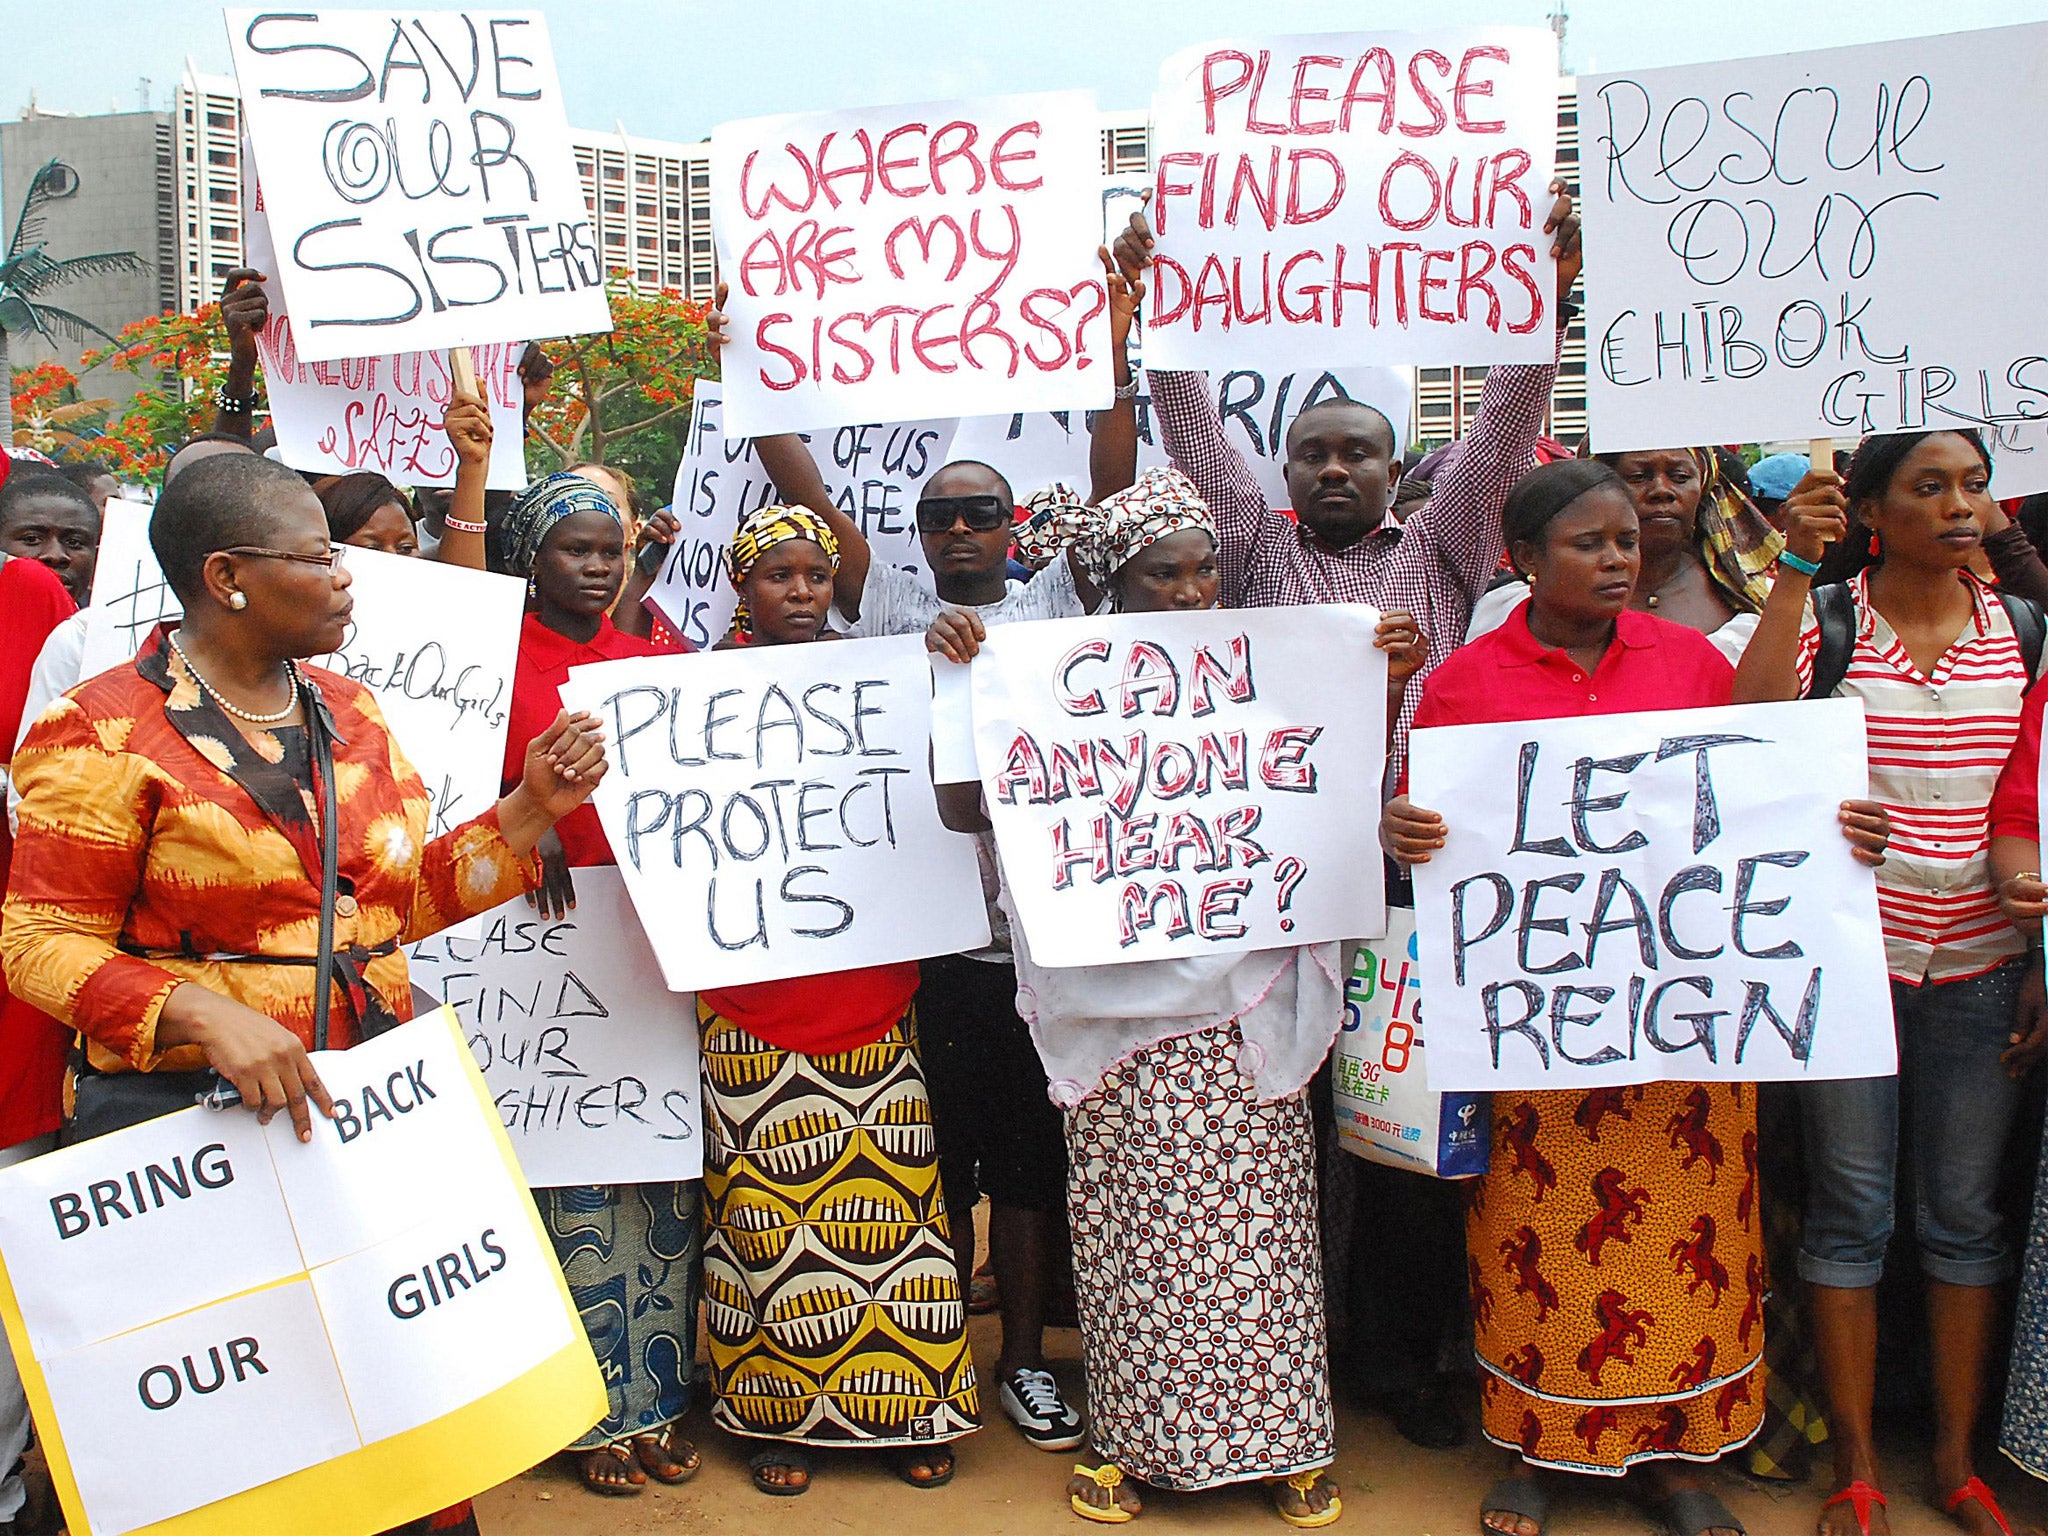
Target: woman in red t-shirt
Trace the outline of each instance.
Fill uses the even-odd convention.
[[[675,1431],[688,1406],[695,1351],[696,1273],[699,1255],[697,1191],[694,1181],[533,1190],[608,1384],[607,1416],[572,1446],[584,1485],[602,1495],[637,1495],[650,1476],[670,1485],[688,1480],[700,1465],[697,1452]],[[575,665],[677,651],[676,645],[622,635],[607,615],[627,571],[622,515],[605,490],[581,476],[557,473],[535,482],[520,495],[502,524],[506,568],[529,582],[528,612],[524,618],[509,710],[506,774],[517,772],[529,740],[551,724],[561,708],[558,689]],[[542,838],[543,886],[530,900],[552,919],[565,919],[576,905],[572,870],[615,863],[595,808],[585,803]],[[687,1015],[646,1020],[647,1027],[688,1028]]]
[[[952,1441],[978,1428],[978,1392],[965,1334],[965,1310],[938,1173],[926,1084],[914,1047],[911,1004],[920,976],[915,961],[698,992],[705,1110],[705,1282],[715,1422],[732,1433],[771,1442],[749,1463],[757,1489],[774,1497],[802,1494],[811,1480],[805,1446],[894,1447],[898,1475],[916,1488],[936,1488],[954,1476]],[[837,539],[823,518],[803,508],[768,506],[743,519],[727,553],[727,571],[742,599],[730,645],[784,647],[823,639],[838,558]]]
[[[1519,1461],[1482,1499],[1483,1526],[1506,1536],[1537,1536],[1549,1502],[1537,1468],[1620,1475],[1640,1465],[1650,1501],[1675,1529],[1731,1536],[1743,1527],[1680,1463],[1710,1460],[1749,1441],[1764,1408],[1761,1237],[1747,1180],[1720,1176],[1719,1157],[1682,1155],[1681,1147],[1755,1148],[1755,1095],[1742,1084],[1654,1082],[1621,1088],[1495,1093],[1493,1165],[1475,1187],[1466,1230],[1485,1434]],[[1512,490],[1503,511],[1509,554],[1532,585],[1530,600],[1500,627],[1453,653],[1427,682],[1414,728],[1722,705],[1730,701],[1734,671],[1703,634],[1628,607],[1640,566],[1637,515],[1621,477],[1593,460],[1543,465]],[[1385,810],[1382,839],[1396,860],[1420,864],[1445,843],[1445,820],[1400,795]],[[1843,827],[1866,863],[1882,858],[1884,817],[1872,803],[1845,804]],[[1654,1314],[1658,1327],[1619,1352],[1596,1348],[1617,1294],[1627,1301],[1621,1320]],[[1702,1230],[1719,1234],[1713,1257],[1733,1285],[1704,1284],[1670,1256],[1690,1252]]]

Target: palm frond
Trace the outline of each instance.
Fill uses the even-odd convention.
[[[41,244],[44,237],[42,211],[51,196],[51,172],[60,162],[54,158],[40,169],[32,179],[6,253],[6,259],[11,262],[27,249]]]
[[[20,270],[10,274],[8,279],[19,292],[33,294],[74,280],[125,272],[148,272],[152,265],[135,252],[107,252],[56,260],[43,256],[39,250],[30,254],[40,259],[22,262]]]
[[[35,330],[47,340],[54,342],[57,336],[82,345],[88,332],[118,346],[118,339],[90,320],[71,311],[52,305],[24,301],[24,306],[33,322]]]

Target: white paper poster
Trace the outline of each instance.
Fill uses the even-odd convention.
[[[112,1536],[205,1507],[420,1427],[517,1381],[581,1339],[554,1256],[489,1114],[453,1019],[437,1013],[346,1052],[315,1053],[312,1061],[337,1102],[333,1120],[315,1115],[313,1142],[301,1145],[286,1115],[263,1128],[248,1111],[189,1109],[0,1171],[0,1248],[22,1328],[12,1340],[45,1380],[91,1531]]]
[[[413,984],[453,1010],[484,1075],[530,1185],[537,1187],[663,1182],[698,1178],[702,1159],[698,1028],[692,996],[669,991],[616,867],[575,869],[576,908],[566,919],[545,918],[521,898],[408,948]]]
[[[715,644],[728,630],[738,597],[724,571],[723,555],[742,516],[780,499],[748,438],[726,436],[721,384],[699,380],[695,386],[690,432],[675,482],[672,507],[682,529],[645,601],[684,639],[703,649]],[[908,422],[859,424],[802,434],[835,505],[863,530],[875,559],[916,573],[928,571],[915,525],[915,507],[924,482],[948,461],[956,424],[951,418]]]
[[[1370,366],[1324,369],[1309,366],[1273,375],[1251,368],[1234,368],[1210,376],[1226,440],[1237,449],[1272,508],[1291,506],[1285,482],[1286,433],[1302,409],[1331,398],[1362,400],[1383,412],[1393,429],[1397,458],[1404,447],[1414,393],[1408,370]],[[1086,412],[1040,412],[963,419],[953,440],[953,456],[989,463],[1007,478],[1020,499],[1057,480],[1087,496],[1090,491],[1090,425]],[[1141,392],[1137,400],[1139,471],[1171,463],[1150,398],[1148,379],[1141,373]]]
[[[859,422],[1019,410],[1108,406],[1113,388],[1105,284],[1096,255],[1102,214],[1100,120],[1092,92],[1060,92],[753,119],[722,124],[712,134],[712,203],[720,269],[730,283],[731,336],[724,367],[732,432],[741,436]]]
[[[265,196],[277,278],[286,290],[300,357],[318,361],[610,329],[602,264],[579,182],[544,18],[538,11],[327,10],[294,12],[229,10],[225,17],[245,118]]]
[[[1415,870],[1421,964],[1429,979],[1429,1084],[1439,1091],[1570,1088],[1650,1082],[1807,1080],[1884,1075],[1896,1070],[1892,1012],[1873,872],[1853,859],[1838,824],[1839,803],[1869,793],[1861,702],[1830,700],[1434,728],[1412,735],[1410,797],[1446,818],[1447,845]]]
[[[989,940],[973,839],[946,830],[939,819],[929,769],[931,679],[921,635],[752,647],[702,655],[628,659],[575,668],[561,691],[565,705],[599,715],[613,766],[592,796],[669,988],[680,992],[816,974],[976,949]]]
[[[1594,447],[1604,452],[1695,443],[1848,436],[1974,425],[1999,428],[2035,451],[1995,487],[2004,495],[2048,485],[2048,472],[2027,470],[2042,458],[2048,405],[2048,324],[2038,312],[2038,243],[2025,216],[2048,198],[2048,169],[2036,155],[1999,155],[1998,146],[2036,142],[2048,127],[2040,64],[2048,52],[2048,25],[2035,25],[1578,79],[1587,251],[1587,372]]]
[[[1295,367],[1306,349],[1322,363],[1548,363],[1553,359],[1555,268],[1544,226],[1555,150],[1557,45],[1546,29],[1495,27],[1404,33],[1340,33],[1219,41],[1184,50],[1163,62],[1153,102],[1154,195],[1149,216],[1158,241],[1146,304],[1150,361],[1157,368]]]
[[[1377,804],[1386,751],[1387,663],[1373,642],[1377,611],[1345,604],[1041,621],[992,628],[972,666],[974,730],[983,788],[1008,883],[1036,963],[1051,967],[1107,964],[1263,949],[1380,934],[1386,918],[1376,822],[1357,808]]]
[[[446,352],[409,352],[312,364],[300,357],[290,321],[251,151],[244,139],[245,257],[249,266],[266,274],[270,319],[257,336],[271,421],[282,461],[297,470],[338,474],[366,471],[381,473],[402,487],[454,485],[458,458],[441,424],[453,391]],[[525,341],[475,346],[472,359],[495,429],[486,485],[493,489],[519,490],[525,486],[523,388],[517,372]]]
[[[353,624],[342,652],[314,661],[369,688],[397,742],[426,784],[432,805],[428,836],[439,836],[488,809],[497,800],[502,774],[513,679],[524,608],[524,586],[514,578],[418,558],[351,548],[347,558],[355,604]]]
[[[109,501],[104,511],[101,538],[93,577],[80,677],[90,678],[133,657],[159,622],[181,616],[182,607],[163,577],[147,538],[153,508],[144,504],[117,498]]]

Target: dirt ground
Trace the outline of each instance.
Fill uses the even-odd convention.
[[[712,1427],[706,1411],[693,1412],[688,1427],[705,1460],[697,1478],[675,1490],[652,1485],[637,1499],[600,1499],[579,1487],[562,1457],[483,1496],[478,1506],[485,1536],[588,1536],[680,1530],[735,1536],[926,1536],[1070,1536],[1096,1529],[1067,1510],[1062,1488],[1074,1459],[1033,1450],[990,1405],[984,1429],[957,1445],[959,1471],[951,1486],[931,1491],[914,1490],[895,1480],[875,1454],[844,1453],[819,1458],[813,1490],[799,1499],[770,1499],[755,1492],[748,1479],[743,1444]],[[1401,1439],[1383,1416],[1340,1399],[1336,1476],[1344,1492],[1345,1516],[1333,1529],[1368,1536],[1466,1536],[1477,1531],[1477,1501],[1501,1469],[1500,1453],[1480,1444],[1444,1453],[1417,1450]],[[1278,1536],[1286,1530],[1259,1489],[1243,1486],[1190,1496],[1149,1492],[1137,1533],[1238,1532]],[[1817,1480],[1809,1487],[1775,1488],[1717,1469],[1707,1477],[1753,1536],[1810,1536],[1824,1487]],[[1555,1500],[1550,1525],[1553,1536],[1634,1536],[1661,1528],[1616,1488],[1589,1479]],[[1932,1536],[1957,1530],[1922,1498],[1924,1475],[1909,1443],[1891,1447],[1894,1536]],[[1985,1470],[2013,1519],[2048,1517],[2048,1491],[2002,1460]],[[1048,1336],[1056,1374],[1078,1400],[1082,1390],[1078,1333],[1059,1329]],[[998,1335],[993,1317],[973,1321],[975,1357],[985,1366],[995,1359]]]

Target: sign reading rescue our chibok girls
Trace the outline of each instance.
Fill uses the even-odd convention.
[[[1062,92],[747,120],[719,125],[712,137],[712,202],[720,268],[731,284],[724,379],[729,432],[742,437],[813,427],[1031,409],[1107,407],[1113,392],[1105,287],[1100,262],[1101,121],[1091,92]]]
[[[604,725],[611,767],[592,797],[668,987],[687,991],[827,973],[974,949],[989,941],[974,840],[946,829],[939,819],[929,763],[932,682],[922,635],[750,647],[708,653],[610,661],[573,669],[560,691],[565,706],[595,713]]]
[[[248,130],[256,155],[277,257],[273,273],[289,299],[298,354],[310,362],[607,330],[611,325],[599,252],[578,177],[544,19],[532,10],[323,10],[229,10],[226,22]]]
[[[1107,964],[1272,948],[1381,934],[1385,927],[1383,868],[1375,822],[1357,808],[1377,804],[1386,751],[1387,663],[1372,643],[1378,613],[1361,605],[1311,605],[1260,610],[1133,614],[992,627],[972,667],[974,735],[984,798],[1032,959],[1050,967]]]
[[[2032,25],[1666,69],[1579,77],[1579,123],[1588,248],[1586,333],[1593,445],[1605,452],[1692,443],[1851,436],[1978,425],[2048,461],[2048,322],[2039,305],[2039,246],[2031,216],[2048,198],[2048,167],[2037,154],[1999,154],[2000,146],[2038,144],[2048,127],[2040,64],[2048,52],[2048,25]],[[2001,472],[1999,489],[2014,493],[2048,484],[2048,471],[2033,470],[2028,486]]]
[[[1429,1086],[1442,1091],[1572,1088],[1663,1081],[1807,1080],[1887,1075],[1896,1068],[1888,982],[1873,872],[1855,861],[1837,823],[1840,802],[1868,795],[1865,725],[1858,701],[1831,700],[1443,727],[1413,733],[1410,795],[1446,818],[1447,845],[1415,870],[1421,965],[1428,979]]]
[[[1221,41],[1184,50],[1163,63],[1153,103],[1155,263],[1146,308],[1148,363],[1157,368],[1294,367],[1307,349],[1321,363],[1549,363],[1554,349],[1554,263],[1546,234],[1556,129],[1557,45],[1544,28],[1489,28],[1420,33],[1343,33]]]
[[[263,1127],[250,1111],[189,1108],[0,1171],[0,1310],[70,1530],[99,1536],[202,1536],[289,1530],[301,1536],[352,1536],[398,1526],[506,1480],[576,1437],[605,1411],[605,1388],[545,1231],[454,1019],[441,1012],[352,1049],[312,1057],[337,1109],[302,1145],[285,1115]]]

